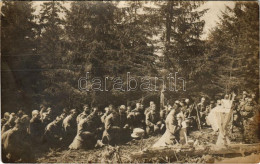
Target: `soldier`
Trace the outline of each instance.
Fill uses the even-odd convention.
[[[163,122],[164,122],[164,121],[169,113],[172,109],[172,106],[169,104],[165,106],[164,105],[164,109],[160,111],[160,117]]]
[[[106,117],[111,113],[111,112],[109,107],[105,107],[104,111],[105,109],[105,113],[101,116],[101,120],[104,125]]]
[[[44,128],[44,126],[41,120],[40,119],[40,114],[38,110],[33,110],[32,113],[32,117],[30,121],[29,128],[29,133],[31,136],[33,143],[40,143],[42,141],[42,137]]]
[[[112,107],[114,106],[110,106],[109,110],[111,110],[111,113],[106,117],[105,122],[105,129],[103,133],[102,139],[102,143],[107,144],[114,145],[119,143],[120,139],[120,131],[121,133],[120,123],[118,117],[118,112]]]
[[[127,106],[127,111],[126,112],[128,116],[132,110],[131,107],[132,106]]]
[[[186,104],[184,102],[180,102],[180,110],[176,116],[176,118],[179,122],[180,128],[181,126],[179,134],[180,136],[180,143],[182,144],[186,144],[187,142],[187,133],[188,123],[189,121],[187,117],[185,117],[189,114],[187,114],[188,112]]]
[[[119,126],[121,130],[121,138],[120,142],[123,143],[124,143],[130,140],[130,134],[129,121],[127,117],[126,109],[125,105],[121,105],[119,108],[119,114],[118,112],[119,122],[120,125]]]
[[[188,108],[186,104],[185,105],[185,101],[181,101],[180,104],[181,108],[180,106],[181,110],[182,114],[183,112],[184,117],[189,114],[187,114],[188,112],[187,108],[188,110]]]
[[[151,111],[152,109],[156,108],[156,106],[153,101],[150,101],[150,106],[149,107],[145,109],[144,113],[145,115]]]
[[[99,111],[97,107],[93,107],[93,112],[87,116],[87,117],[80,120],[77,127],[77,134],[72,142],[69,147],[71,149],[87,149],[94,148],[95,145],[97,140],[96,135],[97,129],[100,128],[101,124],[101,122],[100,118],[98,114]]]
[[[3,133],[2,137],[2,141],[3,155],[7,158],[4,158],[8,160],[3,162],[32,162],[34,161],[34,157],[32,156],[32,152],[31,150],[29,134],[27,132],[27,128],[28,120],[25,115],[25,117],[19,118],[15,120],[15,124],[14,128],[10,129],[4,133]]]
[[[257,105],[258,103],[257,98],[256,100],[256,96],[253,92],[253,94],[251,94],[251,97],[253,105]]]
[[[206,108],[207,113],[211,113],[210,112],[214,107],[216,107],[215,103],[212,99],[210,102],[210,103]]]
[[[197,119],[201,119],[199,120],[201,125],[206,125],[206,119],[207,113],[208,115],[206,108],[205,99],[203,96],[201,99],[201,102],[197,104],[197,109],[199,113],[199,118]]]
[[[53,121],[53,113],[52,108],[48,107],[46,111],[47,112],[42,113],[42,118],[41,119],[44,126],[46,126],[51,122]]]
[[[65,146],[70,143],[71,143],[71,142],[77,131],[77,121],[76,123],[77,114],[76,109],[72,109],[70,112],[70,113],[63,121],[62,126],[64,130],[64,134],[63,139],[65,143]]]
[[[62,128],[61,124],[63,120],[62,117],[57,116],[55,120],[54,120],[46,126],[44,134],[44,137],[43,135],[45,142],[46,140],[48,144],[49,142],[49,145],[53,146],[57,146],[61,140],[62,138]]]
[[[2,128],[4,124],[8,121],[10,117],[10,113],[9,112],[5,112],[4,115],[4,116],[1,120],[1,126]]]
[[[257,111],[256,111],[251,98],[249,98],[247,103],[245,104],[244,108],[242,108],[240,112],[242,119],[243,127],[242,131],[244,135],[243,136],[245,142],[248,143],[252,143],[257,141],[257,122]]]
[[[69,113],[68,109],[66,108],[65,107],[59,117],[62,119],[62,120],[66,118],[66,117]]]
[[[87,117],[90,113],[91,110],[90,109],[88,105],[87,104],[83,106],[83,112],[78,115],[76,121],[77,119],[77,123],[79,123],[81,119],[83,119]]]
[[[131,111],[128,115],[127,117],[129,121],[130,127],[132,129],[136,128],[140,128],[144,129],[145,123],[145,116],[143,112],[143,105],[142,107],[141,103],[136,103],[136,108]]]
[[[240,113],[239,104],[238,100],[234,100],[233,103],[232,107],[233,111],[231,119],[232,118],[231,122],[232,121],[231,127],[230,127],[231,129],[232,134],[235,126],[236,127],[240,129],[241,131],[242,125],[241,119],[242,120]]]
[[[40,118],[43,118],[43,113],[45,113],[47,109],[45,105],[41,104],[40,107]]]
[[[190,118],[189,119],[193,117],[194,116],[196,116],[196,110],[194,110],[194,102],[193,105],[190,101],[190,99],[185,99],[186,112],[184,113],[186,118]]]
[[[244,91],[243,90],[242,97],[239,101],[240,103],[239,108],[241,108],[246,104],[247,100],[247,93],[248,92]]]
[[[24,114],[21,118],[21,119],[24,124],[24,125],[26,128],[27,133],[29,134],[29,130],[30,118],[28,115]]]
[[[10,116],[9,120],[3,125],[2,129],[1,133],[2,131],[2,134],[8,130],[14,127],[16,118],[15,113],[11,113]]]
[[[125,105],[121,105],[118,109],[119,113],[118,112],[119,116],[118,114],[119,117],[120,123],[120,128],[124,128],[125,126],[129,126],[128,123],[126,109]]]
[[[151,106],[151,110],[150,108],[151,111],[146,114],[146,131],[147,135],[158,134],[156,133],[160,132],[161,125],[162,123],[161,124],[159,113],[156,111],[155,106]]]
[[[22,109],[21,109],[17,112],[16,116],[20,118],[24,115],[24,113]]]

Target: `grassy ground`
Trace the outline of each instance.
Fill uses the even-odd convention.
[[[233,157],[226,158],[218,156],[213,157],[207,155],[207,151],[204,156],[183,157],[179,157],[179,161],[170,161],[166,159],[158,159],[147,161],[135,161],[134,159],[130,159],[129,155],[133,152],[141,151],[141,149],[148,148],[154,144],[160,137],[161,135],[151,137],[141,140],[133,140],[124,145],[121,145],[117,147],[106,146],[102,148],[98,148],[91,150],[65,150],[57,149],[53,150],[51,149],[45,153],[38,156],[37,162],[60,163],[95,163],[106,162],[115,163],[144,162],[193,162],[193,163],[197,162],[201,163],[202,162],[210,162],[216,161],[220,162],[223,160],[232,158]],[[215,144],[217,138],[217,134],[210,129],[203,129],[201,132],[197,131],[192,132],[189,136],[189,139],[199,142],[199,145]],[[231,141],[239,142],[239,138],[236,132],[231,137]],[[234,158],[238,158],[235,155]]]

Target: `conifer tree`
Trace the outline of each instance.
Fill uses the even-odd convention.
[[[226,11],[222,13],[222,16],[220,21],[216,28],[211,32],[208,43],[209,47],[209,56],[212,60],[211,64],[211,68],[215,73],[213,77],[216,85],[221,92],[226,92],[235,91],[239,93],[243,90],[247,90],[253,92],[258,92],[258,70],[259,36],[259,17],[257,13],[259,7],[256,2],[236,2],[235,7],[233,8],[227,7]]]
[[[38,80],[40,77],[39,71],[39,66],[38,62],[39,58],[36,52],[36,42],[37,25],[35,22],[35,15],[33,14],[35,10],[32,6],[32,2],[4,1],[3,0],[1,15],[1,75],[2,79],[1,83],[2,99],[2,112],[8,111],[12,112],[23,106],[23,110],[27,110],[33,107],[37,101],[38,95]]]

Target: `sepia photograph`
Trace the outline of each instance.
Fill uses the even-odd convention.
[[[1,24],[1,52],[1,162],[6,163],[260,163],[260,156],[259,51],[259,1],[197,1],[187,0],[177,1],[173,0],[127,1],[26,1],[4,0],[0,2]]]

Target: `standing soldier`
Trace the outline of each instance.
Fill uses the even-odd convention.
[[[206,117],[207,113],[206,108],[205,99],[203,96],[201,99],[201,102],[197,104],[197,110],[199,114],[197,120],[198,118],[198,123],[200,124],[199,126],[205,125],[206,123]]]

